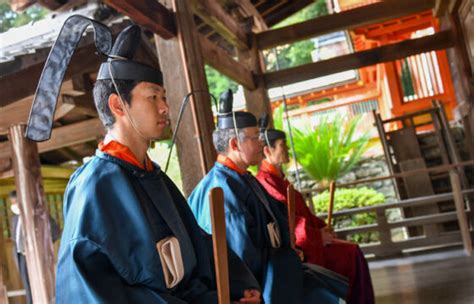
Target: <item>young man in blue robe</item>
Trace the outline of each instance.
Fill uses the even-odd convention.
[[[290,247],[287,217],[287,212],[284,205],[272,199],[251,174],[246,171],[249,166],[258,164],[262,157],[262,144],[255,116],[249,113],[232,111],[232,93],[229,89],[221,98],[217,127],[213,135],[214,144],[218,154],[218,159],[214,166],[194,190],[188,200],[192,210],[200,226],[207,231],[211,231],[211,226],[208,193],[213,187],[221,187],[224,191],[228,246],[238,254],[251,270],[259,281],[263,289],[263,298],[266,303],[339,303],[340,297],[345,295],[347,284],[343,278],[328,277],[303,265],[297,253]]]
[[[140,29],[136,26],[130,26],[120,34],[108,55],[112,59],[102,64],[94,88],[94,99],[100,118],[107,130],[107,135],[93,158],[81,167],[72,175],[64,196],[64,227],[59,254],[56,285],[56,303],[217,303],[216,288],[210,237],[199,228],[186,201],[174,184],[146,154],[150,141],[160,137],[168,125],[168,109],[161,73],[156,69],[131,60],[140,39]],[[239,258],[230,251],[229,255],[231,296],[234,301],[258,303],[260,298],[258,283]],[[86,18],[76,16],[73,20],[66,21],[62,34],[67,33],[67,28],[83,23]],[[50,58],[55,58],[59,54],[53,49]],[[59,41],[55,45],[61,46],[64,41]],[[90,19],[94,26],[100,26]],[[96,29],[96,36],[102,34]]]

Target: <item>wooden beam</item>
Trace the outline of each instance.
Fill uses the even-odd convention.
[[[44,65],[43,61],[20,71],[0,77],[0,82],[2,87],[0,91],[0,108],[22,99],[34,95]],[[64,80],[70,79],[72,75],[81,74],[89,72],[96,72],[100,64],[104,59],[102,56],[93,55],[96,51],[95,45],[89,45],[82,48],[78,49],[74,55],[65,75]]]
[[[104,135],[105,131],[103,126],[99,119],[95,118],[52,129],[51,139],[44,142],[38,143],[38,149],[39,153],[42,153],[78,144],[97,139],[98,138]],[[0,143],[0,159],[10,157],[9,148],[11,144],[7,141]]]
[[[238,8],[243,12],[243,16],[246,17],[252,17],[254,20],[255,32],[260,32],[268,30],[268,27],[264,19],[260,13],[250,0],[235,0],[227,2],[234,2],[231,4],[226,4],[232,7],[234,9]]]
[[[297,12],[301,10],[310,4],[314,3],[314,0],[294,0],[290,1],[286,1],[286,5],[273,12],[272,14],[267,14],[268,10],[261,13],[265,18],[266,24],[270,27],[280,22]]]
[[[11,150],[10,147],[10,143],[7,139],[7,141],[1,142],[0,145],[0,159],[10,159],[11,153],[10,155]]]
[[[16,124],[23,124],[27,123],[33,99],[33,96],[31,96],[2,108],[0,115],[0,133],[5,133],[5,130],[9,128],[9,126]],[[57,109],[55,113],[54,120],[56,121],[62,118],[71,112],[75,108],[74,105],[68,104],[60,104]]]
[[[11,142],[13,165],[15,176],[15,182],[18,195],[20,214],[24,230],[27,267],[32,294],[33,303],[50,303],[54,301],[55,272],[54,271],[54,257],[49,217],[43,189],[43,184],[40,169],[40,162],[36,143],[26,139],[24,135],[26,127],[22,125],[11,126],[9,133],[9,138]]]
[[[176,36],[176,28],[174,22],[173,13],[157,1],[151,0],[136,1],[132,0],[103,0],[106,4],[112,7],[124,15],[128,16],[139,25],[144,27],[163,38],[164,39],[170,39]]]
[[[212,144],[212,132],[214,128],[213,117],[209,95],[198,91],[208,91],[208,87],[204,69],[204,62],[199,42],[196,38],[198,34],[193,19],[193,15],[186,0],[173,0],[170,5],[175,13],[177,25],[179,32],[176,38],[168,40],[155,36],[156,45],[164,77],[164,84],[167,91],[167,97],[169,101],[171,122],[173,129],[176,124],[182,99],[190,92],[196,92],[190,100],[190,104],[184,113],[177,137],[177,150],[181,173],[184,193],[188,195],[214,164],[216,157],[216,153]]]
[[[456,41],[450,31],[443,31],[430,36],[402,41],[402,42],[342,56],[301,66],[264,74],[265,84],[270,88],[289,84],[327,75],[352,69],[356,69],[372,65],[399,59],[425,52],[449,48],[454,46]]]
[[[97,111],[95,107],[92,95],[89,93],[76,96],[65,94],[62,95],[63,105],[73,106],[74,112],[93,117],[97,117],[98,115]]]
[[[332,32],[351,29],[407,15],[421,11],[433,8],[433,1],[429,0],[399,0],[395,1],[385,1],[335,14],[320,17],[310,20],[281,28],[262,32],[257,34],[257,45],[259,49],[266,49],[280,45],[287,44]]]
[[[4,158],[0,159],[0,172],[6,172],[4,171],[12,170],[12,163],[10,158]],[[1,176],[0,178],[1,180]]]
[[[53,129],[52,132],[51,139],[44,142],[38,143],[38,148],[40,153],[42,153],[54,150],[65,147],[71,146],[89,141],[98,139],[105,134],[104,128],[100,120],[96,118],[87,120]]]
[[[199,40],[205,62],[221,73],[227,76],[242,85],[246,88],[252,90],[256,88],[252,72],[245,67],[240,63],[230,57],[228,53],[201,35],[199,35]]]
[[[248,37],[243,28],[235,19],[225,11],[218,1],[208,0],[191,0],[190,3],[195,14],[199,16],[204,22],[208,24],[218,33],[230,43],[242,50],[248,49]]]

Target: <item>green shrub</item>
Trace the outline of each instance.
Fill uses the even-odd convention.
[[[335,194],[334,203],[334,212],[356,208],[377,205],[383,203],[385,199],[384,195],[372,189],[365,187],[360,188],[337,189]],[[353,227],[364,225],[372,224],[376,223],[376,217],[375,212],[368,212],[370,213],[365,213],[338,217],[334,219],[333,226],[337,231],[337,229]],[[329,195],[328,190],[318,195],[313,199],[314,208],[317,213],[328,213]],[[378,232],[366,232],[368,233],[353,234],[348,236],[348,240],[359,243],[368,243],[378,241]]]

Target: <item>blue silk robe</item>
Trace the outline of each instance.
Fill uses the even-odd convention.
[[[339,297],[345,295],[347,290],[347,282],[335,282],[321,274],[304,266],[294,250],[290,247],[286,207],[284,205],[273,200],[258,183],[253,176],[240,174],[217,162],[207,175],[194,190],[188,200],[192,210],[200,226],[209,233],[211,228],[208,194],[213,187],[221,187],[224,192],[227,235],[228,246],[245,262],[263,287],[263,297],[266,303],[339,303]],[[279,248],[272,248],[267,228],[267,224],[276,220],[279,227],[283,245]],[[267,207],[261,201],[262,193],[268,203]],[[255,190],[255,185],[261,189],[258,195]]]
[[[57,303],[217,303],[213,267],[212,243],[209,236],[199,228],[184,198],[169,178],[156,165],[154,171],[148,172],[98,150],[95,157],[75,172],[71,178],[64,197],[64,212],[65,224],[62,238],[57,272],[56,291]],[[179,240],[185,272],[183,280],[171,290],[166,288],[160,258],[155,245],[159,240],[172,235]],[[258,288],[258,283],[239,258],[229,250],[231,294],[234,299],[240,299],[245,289]]]

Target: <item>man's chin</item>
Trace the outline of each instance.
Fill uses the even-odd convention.
[[[257,161],[252,161],[248,163],[248,166],[255,166],[259,164],[260,162],[260,160],[255,160]]]
[[[171,136],[171,131],[169,127],[170,126],[162,126],[164,127],[159,126],[156,131],[155,131],[153,135],[155,140],[161,140],[166,138],[170,138]]]

